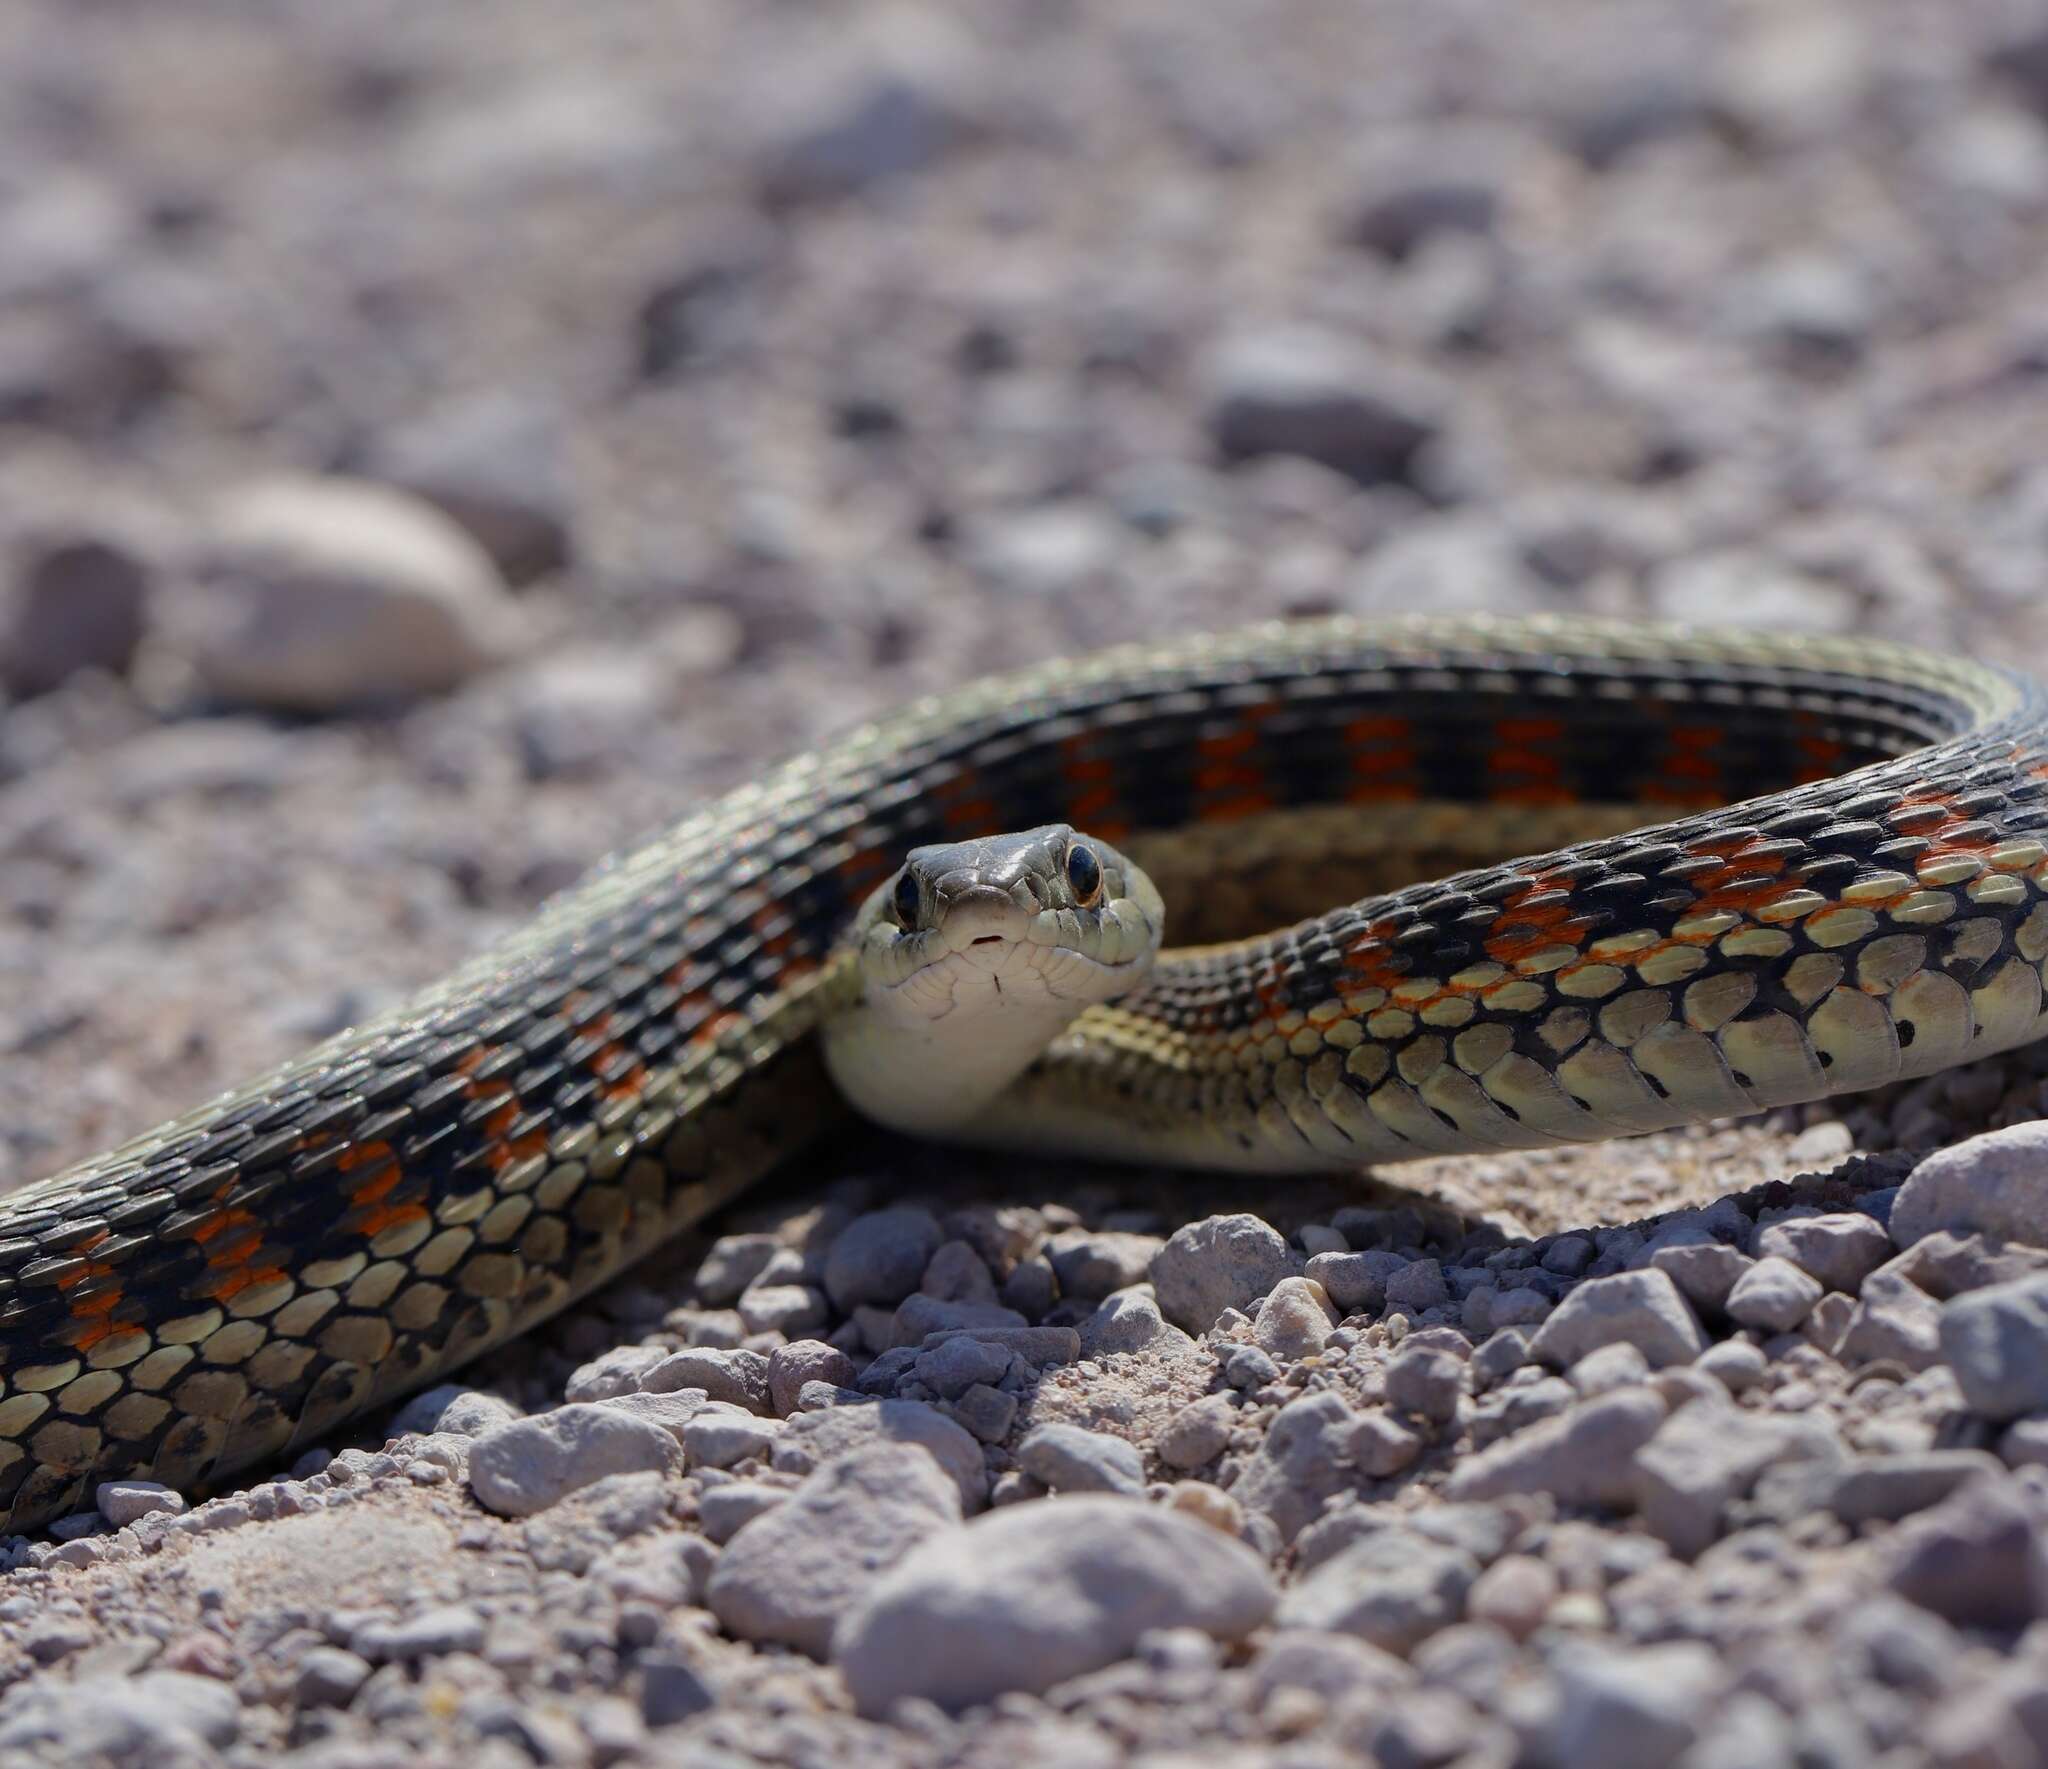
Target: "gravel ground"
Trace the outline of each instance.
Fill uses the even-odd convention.
[[[1556,608],[1870,632],[2007,659],[2048,657],[2047,13],[2023,0],[1189,6],[977,0],[946,8],[629,4],[0,0],[0,1186],[52,1171],[391,1002],[517,921],[601,852],[872,710],[978,671],[1167,629],[1329,609]],[[1372,1184],[1256,1186],[864,1142],[822,1155],[542,1333],[288,1471],[198,1504],[127,1482],[44,1538],[0,1545],[0,1761],[194,1766],[769,1764],[1443,1769],[1995,1769],[2048,1760],[2048,1053],[2031,1051],[1866,1100],[1576,1152],[1419,1163]]]

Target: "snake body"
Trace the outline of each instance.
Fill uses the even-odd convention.
[[[123,1147],[0,1199],[0,1521],[23,1529],[89,1503],[94,1481],[129,1474],[188,1488],[316,1441],[342,1420],[422,1385],[586,1293],[841,1120],[811,1034],[844,982],[847,924],[913,845],[1062,821],[1117,842],[1159,882],[1179,941],[1134,995],[1085,1012],[1017,1083],[992,1128],[1091,1152],[1271,1170],[1596,1139],[1866,1087],[2012,1046],[2048,1030],[2048,700],[2001,669],[1863,642],[1480,617],[1279,625],[1106,652],[924,700],[730,793],[545,907],[526,929],[404,1006]]]

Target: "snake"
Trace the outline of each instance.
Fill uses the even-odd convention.
[[[96,1481],[131,1476],[198,1493],[257,1463],[277,1464],[537,1324],[697,1223],[860,1109],[899,1128],[1079,1156],[1277,1174],[1622,1137],[1870,1088],[2015,1046],[2048,1031],[2048,701],[2022,674],[1865,638],[1636,625],[1553,615],[1321,618],[1157,639],[976,681],[914,702],[764,772],[588,874],[515,933],[406,1002],[176,1120],[0,1199],[0,1523],[25,1531],[92,1503]]]

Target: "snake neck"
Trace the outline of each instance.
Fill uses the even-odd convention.
[[[965,997],[936,1020],[908,1013],[879,991],[838,1003],[822,1020],[821,1035],[826,1067],[842,1093],[869,1119],[904,1133],[942,1138],[964,1136],[1080,1013],[1084,1004],[1032,995],[998,1003],[992,982],[988,1003]]]

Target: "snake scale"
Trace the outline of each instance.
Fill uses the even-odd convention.
[[[2004,670],[1863,641],[1635,627],[1556,617],[1289,623],[1121,649],[983,682],[905,708],[728,794],[544,907],[530,926],[404,1006],[133,1142],[0,1199],[0,1522],[26,1529],[90,1503],[94,1481],[131,1474],[190,1489],[317,1441],[341,1421],[426,1383],[585,1294],[843,1119],[812,1037],[842,968],[847,923],[913,845],[1060,821],[1116,842],[1159,882],[1177,943],[1133,996],[1088,1010],[1018,1082],[1032,1106],[1107,1153],[1271,1171],[1600,1139],[1868,1087],[2016,1045],[2048,1029],[2048,701]]]

